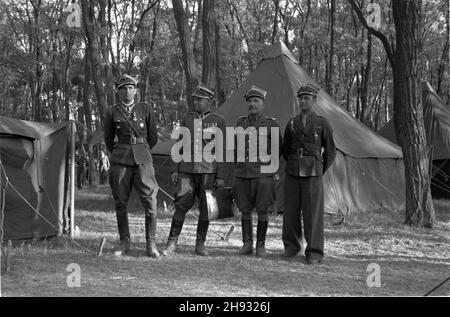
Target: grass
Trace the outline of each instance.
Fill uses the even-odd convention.
[[[385,211],[351,215],[342,225],[334,225],[335,220],[326,216],[326,257],[323,265],[307,266],[302,255],[289,260],[281,257],[283,250],[281,239],[282,216],[271,216],[267,241],[268,257],[261,259],[251,256],[238,256],[237,251],[241,245],[240,218],[214,222],[208,235],[207,244],[211,257],[201,257],[194,255],[196,220],[188,215],[179,240],[180,251],[171,258],[152,259],[145,257],[144,220],[136,202],[132,203],[130,222],[133,244],[131,256],[117,257],[112,253],[118,245],[116,220],[108,187],[104,186],[96,190],[84,190],[77,193],[77,214],[76,223],[80,230],[80,235],[76,241],[90,252],[81,249],[65,238],[52,242],[34,242],[11,249],[11,263],[10,272],[2,272],[1,289],[3,296],[248,296],[422,296],[450,275],[450,201],[435,201],[437,223],[434,229],[411,228],[403,224],[404,213]],[[158,218],[157,244],[160,248],[164,247],[170,227],[171,214],[162,211]],[[66,279],[69,274],[66,269],[70,263],[78,263],[81,269],[81,288],[67,288]],[[368,288],[367,283],[367,268],[370,263],[377,263],[381,269],[381,287]],[[107,241],[103,256],[97,257],[95,253],[102,237],[106,237]],[[431,295],[450,296],[450,282]],[[225,236],[232,223],[237,228],[227,243],[217,235]]]

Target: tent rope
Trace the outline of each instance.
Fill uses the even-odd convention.
[[[6,187],[9,185],[19,196],[32,210],[48,224],[54,229],[59,232],[58,228],[54,225],[35,208],[34,208],[28,200],[16,189],[14,185],[10,182],[3,165],[0,160],[0,166],[2,171],[5,176],[6,182],[5,191],[6,193]],[[74,240],[71,240],[74,244],[75,245],[81,249],[88,252],[88,253],[97,254],[91,250],[84,247],[79,244]],[[3,214],[4,202],[2,202],[2,221],[1,225],[2,231],[2,240],[0,241],[3,241]],[[3,199],[1,200],[4,200],[5,195],[3,195]],[[58,218],[58,224],[63,225],[59,222]]]
[[[448,176],[443,170],[442,172],[442,167],[446,164],[448,160],[446,160],[438,166],[433,166],[433,168],[432,177],[436,175],[434,174],[442,174],[443,176],[447,176],[448,178]]]
[[[5,203],[6,197],[5,199],[6,193],[6,189],[9,181],[7,176],[5,172],[4,171],[3,165],[1,159],[0,160],[0,166],[5,178],[5,184],[1,186],[1,203],[0,218],[1,216],[0,223],[0,231],[1,229],[0,237],[0,241],[1,245],[3,243],[4,233],[4,215]],[[1,180],[1,176],[0,178]]]
[[[361,166],[359,162],[358,162],[354,159],[351,156],[350,158],[357,163],[358,168],[359,168],[362,175],[368,174],[378,185],[389,193],[395,198],[400,201],[399,197],[398,197],[383,184],[377,179],[371,175],[369,174],[371,173],[366,173]]]
[[[439,184],[435,181],[432,181],[431,184],[437,188],[438,188],[449,193],[450,193],[450,187],[448,187],[448,186],[444,184],[443,186],[437,185]],[[443,187],[444,186],[446,187]]]

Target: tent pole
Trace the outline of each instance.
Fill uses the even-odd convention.
[[[75,239],[75,234],[74,211],[75,188],[75,131],[76,127],[75,125],[75,121],[72,121],[71,128],[71,142],[70,165],[70,218],[70,229],[71,239]]]

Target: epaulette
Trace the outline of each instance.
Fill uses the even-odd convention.
[[[264,118],[269,119],[273,121],[276,121],[276,118],[271,117],[267,117],[267,116]]]
[[[242,116],[240,117],[238,118],[240,119],[245,119],[249,116]]]

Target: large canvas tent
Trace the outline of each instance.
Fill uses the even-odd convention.
[[[422,91],[424,122],[426,133],[428,143],[432,150],[432,158],[433,162],[432,175],[432,196],[435,198],[450,198],[450,106],[445,104],[427,81],[422,81]],[[398,144],[395,132],[394,120],[391,120],[378,132],[384,137]]]
[[[361,123],[341,107],[322,89],[319,93],[318,102],[314,110],[320,115],[325,117],[329,120],[334,131],[334,137],[338,152],[336,161],[324,178],[326,211],[331,213],[361,211],[369,211],[382,208],[399,209],[404,208],[405,186],[404,170],[401,150],[398,146],[383,138]],[[239,117],[247,114],[247,109],[243,96],[253,84],[268,92],[266,99],[264,112],[268,116],[275,117],[280,125],[282,134],[288,122],[291,118],[299,113],[296,91],[301,85],[308,83],[319,86],[302,68],[292,54],[283,43],[279,42],[268,48],[255,70],[251,73],[247,79],[219,109],[217,113],[225,117],[228,126],[234,126]],[[284,162],[280,163],[280,171],[282,178],[277,185],[277,211],[283,211],[283,204],[282,183],[284,171]],[[167,141],[160,146],[166,146],[166,155],[170,155],[170,148]]]
[[[7,190],[1,191],[0,204],[0,228],[0,239],[7,240],[17,240],[48,237],[60,234],[69,229],[67,184],[69,180],[68,160],[70,151],[69,143],[70,137],[70,122],[56,124],[32,122],[0,116],[0,159],[1,163],[0,176],[1,187]],[[173,143],[163,129],[159,129],[158,134],[159,142],[152,150],[157,179],[162,190],[158,192],[159,206],[164,201],[171,201],[165,193],[171,194],[169,181],[170,175],[170,148]],[[94,135],[93,143],[100,143],[103,138],[101,131]],[[140,207],[140,203],[133,193],[130,203]]]
[[[0,210],[4,211],[0,216],[0,231],[3,227],[2,236],[4,240],[10,240],[47,237],[62,233],[65,221],[63,215],[66,198],[65,181],[67,176],[66,169],[66,159],[67,143],[69,135],[69,123],[56,124],[31,122],[0,116],[0,137],[1,183],[3,189]],[[5,186],[8,180],[9,185]]]

